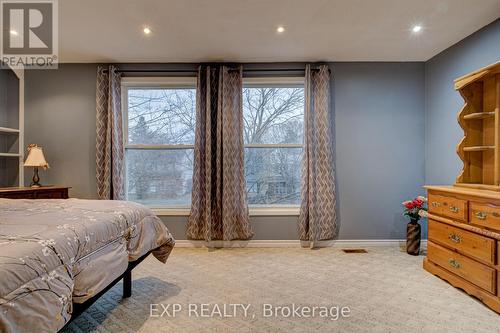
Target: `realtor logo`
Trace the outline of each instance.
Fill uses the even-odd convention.
[[[57,68],[58,53],[57,4],[57,0],[28,0],[24,1],[14,0],[1,0],[1,18],[2,22],[1,47],[1,67],[20,68],[28,69],[33,68],[39,69],[44,68]]]

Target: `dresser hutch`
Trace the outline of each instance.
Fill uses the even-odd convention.
[[[466,102],[458,115],[458,122],[463,129],[465,135],[457,147],[457,153],[463,162],[463,167],[453,186],[427,186],[429,207],[428,216],[428,243],[427,256],[424,260],[423,268],[482,301],[493,310],[500,313],[500,62],[459,78],[455,80],[455,88]]]

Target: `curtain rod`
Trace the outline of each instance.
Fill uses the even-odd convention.
[[[123,73],[197,73],[199,70],[187,69],[117,69],[116,72]],[[305,69],[296,68],[282,69],[271,68],[269,69],[243,69],[243,72],[300,72],[304,72]],[[311,70],[319,70],[319,68],[311,68]],[[109,71],[106,68],[104,71],[105,72]],[[236,69],[229,69],[232,70],[238,70]]]

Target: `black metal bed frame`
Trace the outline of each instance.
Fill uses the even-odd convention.
[[[134,261],[128,263],[128,267],[124,273],[118,277],[101,291],[83,303],[73,303],[73,309],[72,314],[70,319],[64,326],[61,330],[67,327],[73,320],[77,318],[86,310],[92,305],[103,295],[118,283],[123,278],[123,298],[129,298],[132,294],[132,270],[154,251],[153,249],[141,257]]]

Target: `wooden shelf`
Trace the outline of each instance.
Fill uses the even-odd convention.
[[[460,90],[472,83],[485,80],[485,77],[490,77],[495,75],[499,73],[500,61],[495,63],[471,73],[458,78],[454,81],[456,90]]]
[[[467,188],[477,189],[493,191],[500,191],[500,186],[496,185],[487,184],[473,183],[455,183],[454,186],[462,187]]]
[[[468,147],[463,147],[463,150],[468,152],[485,151],[496,148],[494,147],[496,146],[472,146]]]
[[[20,155],[21,154],[15,153],[0,153],[0,157],[19,157]]]
[[[477,112],[479,113],[474,113],[468,114],[463,116],[463,119],[467,120],[482,119],[490,118],[495,116],[495,112]]]
[[[500,121],[497,117],[500,107],[500,62],[455,80],[455,87],[463,98],[465,103],[458,115],[458,121],[464,132],[464,136],[457,148],[457,152],[463,163],[463,168],[456,181],[460,186],[478,188],[483,190],[490,189],[496,185],[500,185]]]

